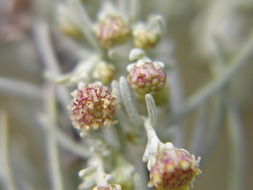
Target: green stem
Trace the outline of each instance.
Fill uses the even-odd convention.
[[[75,14],[76,18],[77,23],[78,21],[79,26],[86,37],[87,40],[90,44],[98,53],[103,54],[103,50],[102,49],[98,43],[92,30],[93,28],[92,22],[91,21],[85,8],[81,3],[80,0],[68,0],[73,9],[73,14]]]
[[[122,13],[126,16],[129,17],[129,15],[127,13],[128,1],[126,0],[117,0],[117,5],[118,7],[121,12]]]
[[[130,4],[130,9],[129,7],[130,11],[129,15],[130,19],[130,22],[132,22],[136,21],[139,16],[140,12],[140,1],[138,0],[129,0]]]
[[[63,190],[63,184],[60,166],[59,152],[58,149],[57,141],[54,134],[53,134],[51,130],[47,135],[48,147],[48,154],[50,169],[50,179],[52,183],[53,190]],[[46,91],[47,96],[46,97],[46,107],[49,119],[52,123],[51,127],[52,127],[56,126],[57,122],[57,113],[55,95],[54,88],[51,84],[50,86],[47,86]]]
[[[239,113],[238,114],[238,109],[235,105],[234,102],[230,99],[228,101],[227,99],[228,115],[229,122],[227,128],[229,136],[230,147],[229,145],[230,153],[229,160],[230,160],[228,176],[228,189],[231,190],[238,190],[243,189],[242,185],[243,177],[242,172],[244,160],[243,159],[243,140],[242,129],[243,127],[241,123],[241,119]]]
[[[181,78],[178,66],[176,62],[172,61],[173,62],[173,66],[172,68],[168,68],[168,76],[170,80],[168,81],[170,81],[168,86],[170,91],[170,105],[172,113],[177,113],[181,107],[182,103],[183,95],[182,87]],[[173,126],[175,129],[174,141],[173,141],[176,146],[180,147],[184,147],[185,143],[184,141],[185,135],[185,128],[183,124],[183,122],[178,122],[177,124]]]
[[[36,99],[42,99],[42,92],[40,88],[32,84],[21,81],[10,79],[4,77],[0,77],[0,92],[3,93],[8,93],[8,95],[15,96],[22,96],[31,98]]]
[[[191,138],[191,140],[189,144],[189,150],[192,154],[196,155],[200,155],[203,149],[203,145],[205,145],[206,133],[206,123],[208,119],[209,110],[209,106],[208,103],[206,103],[198,110],[197,115],[196,122],[193,130],[193,134]]]
[[[16,190],[16,187],[13,178],[13,174],[10,166],[9,151],[9,136],[8,132],[9,128],[7,114],[5,111],[1,111],[0,114],[0,149],[2,164],[1,162],[2,167],[1,171],[0,171],[2,175],[0,175],[0,177],[3,176],[3,180],[1,181],[5,184],[5,188],[8,190]]]
[[[115,126],[114,127],[114,128],[118,138],[118,142],[119,141],[122,154],[125,154],[126,150],[126,139],[124,135],[123,131],[121,127],[122,127],[121,125],[117,125]]]
[[[61,70],[59,66],[60,65],[57,59],[51,42],[49,29],[47,24],[45,22],[41,21],[41,22],[36,23],[34,32],[36,41],[38,48],[38,53],[42,59],[42,61],[46,68],[46,71],[54,77],[57,77],[61,75]],[[68,90],[61,86],[57,86],[57,94],[59,98],[65,109],[65,111],[68,115],[69,112],[66,107],[69,103],[70,102],[70,98]]]
[[[84,159],[87,159],[89,156],[90,155],[89,150],[73,140],[73,139],[68,136],[56,126],[52,127],[52,125],[48,120],[48,118],[41,115],[38,119],[41,124],[41,126],[45,131],[49,133],[49,132],[53,133],[56,139],[61,146],[74,154],[79,156]]]
[[[202,148],[200,151],[203,155],[204,159],[209,155],[215,145],[217,144],[216,142],[220,135],[220,130],[225,119],[225,115],[227,110],[226,101],[226,99],[229,95],[227,89],[227,84],[224,89],[221,90],[217,97],[217,102],[213,112],[214,113],[212,118],[208,127],[209,129],[208,134],[206,138],[206,143]],[[229,59],[225,52],[226,52],[222,42],[222,39],[218,36],[214,36],[214,40],[216,48],[216,63],[213,68],[213,75],[216,75],[220,71],[225,69]],[[204,151],[204,146],[205,148],[206,151]]]
[[[217,102],[213,111],[212,112],[214,113],[209,124],[208,129],[208,134],[206,137],[206,142],[199,151],[199,152],[203,157],[204,161],[212,151],[215,146],[217,143],[217,139],[218,139],[220,135],[220,131],[223,125],[225,119],[226,109],[225,101],[227,93],[225,92],[221,92],[217,97]]]

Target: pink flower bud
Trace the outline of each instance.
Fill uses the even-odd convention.
[[[155,161],[151,167],[150,172],[150,178],[149,185],[154,187],[158,190],[188,190],[190,185],[194,180],[195,176],[199,175],[201,172],[199,168],[199,159],[196,160],[194,155],[192,155],[183,149],[179,149],[174,147],[169,149],[164,149],[155,156]]]
[[[148,93],[155,94],[164,86],[166,80],[166,76],[162,63],[158,62],[154,62],[150,60],[147,60],[143,59],[141,60],[140,60],[135,64],[128,68],[129,74],[127,78],[130,85],[138,95],[143,96]]]
[[[96,36],[102,47],[107,48],[123,43],[129,39],[130,35],[130,30],[127,22],[122,16],[118,15],[106,15],[101,19],[99,23],[96,27],[95,30]]]
[[[96,130],[96,129],[108,126],[114,123],[113,119],[115,115],[115,111],[118,104],[117,98],[104,86],[98,83],[93,83],[95,84],[90,84],[78,90],[75,90],[72,94],[73,98],[73,102],[69,109],[72,113],[71,119],[72,119],[74,127],[88,131],[91,130]]]
[[[143,24],[141,23],[137,25],[136,26],[133,31],[133,35],[134,43],[135,46],[144,49],[148,49],[152,48],[158,43],[160,39],[160,35],[161,35],[158,31],[150,29]]]

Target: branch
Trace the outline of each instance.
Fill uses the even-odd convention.
[[[60,166],[59,153],[58,148],[57,141],[54,134],[48,131],[47,136],[48,150],[48,154],[50,170],[50,178],[52,185],[53,190],[63,190],[63,184]],[[46,107],[49,119],[54,125],[50,126],[53,127],[57,122],[57,116],[56,103],[54,89],[52,85],[51,85],[45,90],[47,90],[46,95]]]
[[[253,33],[250,38],[238,54],[219,75],[214,81],[207,85],[205,87],[198,91],[190,98],[184,103],[176,114],[172,115],[171,119],[166,123],[166,126],[170,126],[178,122],[183,119],[196,109],[198,107],[208,100],[212,95],[216,93],[227,85],[237,72],[239,72],[242,67],[248,63],[253,59]]]
[[[67,0],[69,1],[69,5],[71,6],[73,11],[73,15],[75,15],[76,19],[77,23],[78,21],[79,26],[83,33],[86,37],[87,40],[94,49],[95,50],[99,53],[101,54],[102,52],[102,50],[95,37],[92,30],[93,28],[92,23],[85,8],[80,2],[80,0]]]
[[[58,128],[56,126],[52,127],[52,126],[53,125],[48,122],[46,117],[44,117],[41,115],[38,119],[41,124],[42,128],[48,133],[52,133],[61,146],[71,152],[85,159],[87,159],[89,156],[89,150],[88,150],[79,144],[77,143],[63,132]]]
[[[132,98],[131,95],[128,84],[125,78],[126,77],[120,77],[119,84],[120,91],[123,103],[130,120],[134,124],[138,126],[142,125],[142,119],[137,109],[135,104],[134,103]]]
[[[3,93],[5,92],[12,96],[21,96],[38,99],[42,99],[42,92],[40,88],[32,84],[21,81],[10,79],[4,77],[0,77],[0,92]]]
[[[229,161],[230,159],[229,170],[231,170],[227,173],[229,174],[228,181],[229,179],[228,188],[230,190],[238,190],[243,189],[242,184],[243,186],[243,177],[242,173],[244,160],[243,159],[243,138],[242,131],[243,127],[241,121],[240,115],[238,111],[238,109],[235,105],[231,100],[231,98],[230,97],[227,101],[228,113],[229,124],[228,124],[227,128],[229,136],[230,148],[230,152]]]
[[[182,105],[183,95],[183,90],[182,85],[180,72],[177,64],[174,60],[172,68],[168,68],[167,74],[168,76],[169,81],[168,84],[170,96],[170,101],[169,101],[171,109],[173,114],[178,112],[180,109]],[[174,138],[174,144],[179,147],[183,147],[185,143],[184,141],[185,133],[185,129],[183,123],[184,122],[178,122],[176,126],[174,126],[175,128],[175,134],[173,138]]]
[[[148,116],[150,123],[154,126],[156,126],[158,119],[158,114],[157,109],[154,98],[153,97],[151,94],[146,94],[145,98],[147,110],[148,110]]]
[[[1,145],[0,150],[2,162],[1,165],[2,165],[1,170],[1,175],[3,178],[2,182],[5,184],[5,188],[8,190],[16,190],[15,184],[14,183],[13,176],[10,165],[9,153],[8,142],[9,144],[8,123],[7,113],[3,111],[1,111],[0,114],[0,147]]]
[[[40,56],[46,68],[46,71],[54,77],[57,77],[61,75],[61,72],[58,61],[55,55],[54,50],[51,43],[50,34],[48,27],[48,25],[44,22],[41,21],[37,23],[36,22],[34,30],[35,40],[37,44],[38,49],[38,53]],[[63,87],[58,85],[57,90],[57,95],[58,95],[61,102],[64,106],[66,113],[68,113],[66,106],[69,104],[70,100],[69,92]]]

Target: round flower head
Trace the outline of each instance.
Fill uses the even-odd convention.
[[[149,49],[154,47],[159,41],[163,31],[165,24],[164,18],[160,15],[150,15],[147,21],[145,22],[140,22],[134,25],[133,30],[133,37],[135,46],[136,46],[143,49]]]
[[[130,35],[130,32],[127,21],[120,15],[114,14],[111,15],[109,14],[101,18],[100,22],[98,24],[95,29],[96,36],[102,47],[107,48],[109,48],[113,46],[118,45],[127,41]]]
[[[199,159],[196,160],[194,155],[192,155],[183,149],[179,149],[174,147],[169,149],[164,149],[156,155],[155,160],[150,169],[150,178],[149,185],[154,187],[158,190],[188,190],[190,185],[194,180],[195,176],[199,175],[201,172],[199,168]]]
[[[144,49],[149,49],[153,47],[159,42],[160,36],[159,32],[155,30],[150,29],[146,27],[145,26],[143,23],[140,23],[136,25],[133,31],[134,43],[135,46]]]
[[[142,58],[144,59],[139,60],[136,64],[133,64],[129,65],[128,70],[129,74],[127,78],[130,85],[138,95],[143,96],[148,93],[154,94],[164,86],[166,79],[166,75],[164,70],[163,69],[163,63],[159,62],[154,62],[148,59]]]
[[[95,130],[99,128],[105,127],[114,123],[113,118],[115,114],[115,110],[118,104],[117,99],[106,87],[99,83],[90,84],[85,86],[78,90],[76,90],[72,93],[73,99],[73,103],[69,108],[72,112],[71,118],[73,122],[74,127],[84,130],[88,131],[89,130]]]

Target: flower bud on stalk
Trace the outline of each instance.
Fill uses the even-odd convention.
[[[188,190],[190,185],[194,180],[195,176],[199,175],[201,172],[199,168],[199,159],[195,159],[195,156],[189,153],[183,149],[174,148],[169,149],[165,149],[158,153],[155,157],[155,163],[151,167],[150,174],[150,178],[149,185],[156,187],[157,190]]]
[[[137,23],[133,30],[134,45],[139,48],[145,49],[149,49],[152,48],[159,42],[161,34],[158,31],[148,28],[145,24],[141,23]]]
[[[159,62],[152,61],[146,58],[140,59],[137,63],[129,65],[127,69],[128,69],[129,74],[127,78],[130,85],[139,96],[142,97],[149,93],[153,95],[157,93],[164,85],[166,80],[166,74],[164,70],[163,69],[163,63]]]
[[[176,148],[172,143],[168,142],[163,144],[158,137],[154,129],[150,124],[149,119],[145,123],[145,128],[147,133],[148,141],[143,157],[143,161],[147,163],[148,170],[150,171],[150,180],[148,184],[150,187],[154,186],[158,190],[189,190],[189,186],[194,182],[195,176],[199,175],[201,172],[199,168],[200,157],[196,159],[194,155],[192,155],[187,151],[183,149]]]
[[[115,111],[118,105],[117,99],[106,87],[99,83],[92,83],[94,84],[89,84],[85,86],[78,90],[75,90],[72,94],[73,98],[73,102],[69,109],[72,113],[71,119],[72,119],[74,127],[85,131],[94,130],[108,126],[114,124],[115,122],[113,119],[115,115]]]
[[[165,21],[164,20],[162,16],[158,15],[152,15],[148,18],[147,22],[140,22],[134,25],[133,29],[133,33],[134,45],[137,47],[144,49],[148,49],[152,48],[157,44],[158,44],[162,35],[163,30]]]
[[[130,30],[128,24],[128,23],[121,15],[117,14],[107,14],[102,17],[99,22],[95,28],[95,33],[98,40],[102,47],[107,48],[109,48],[113,46],[121,44],[125,42],[129,39],[130,35]]]

